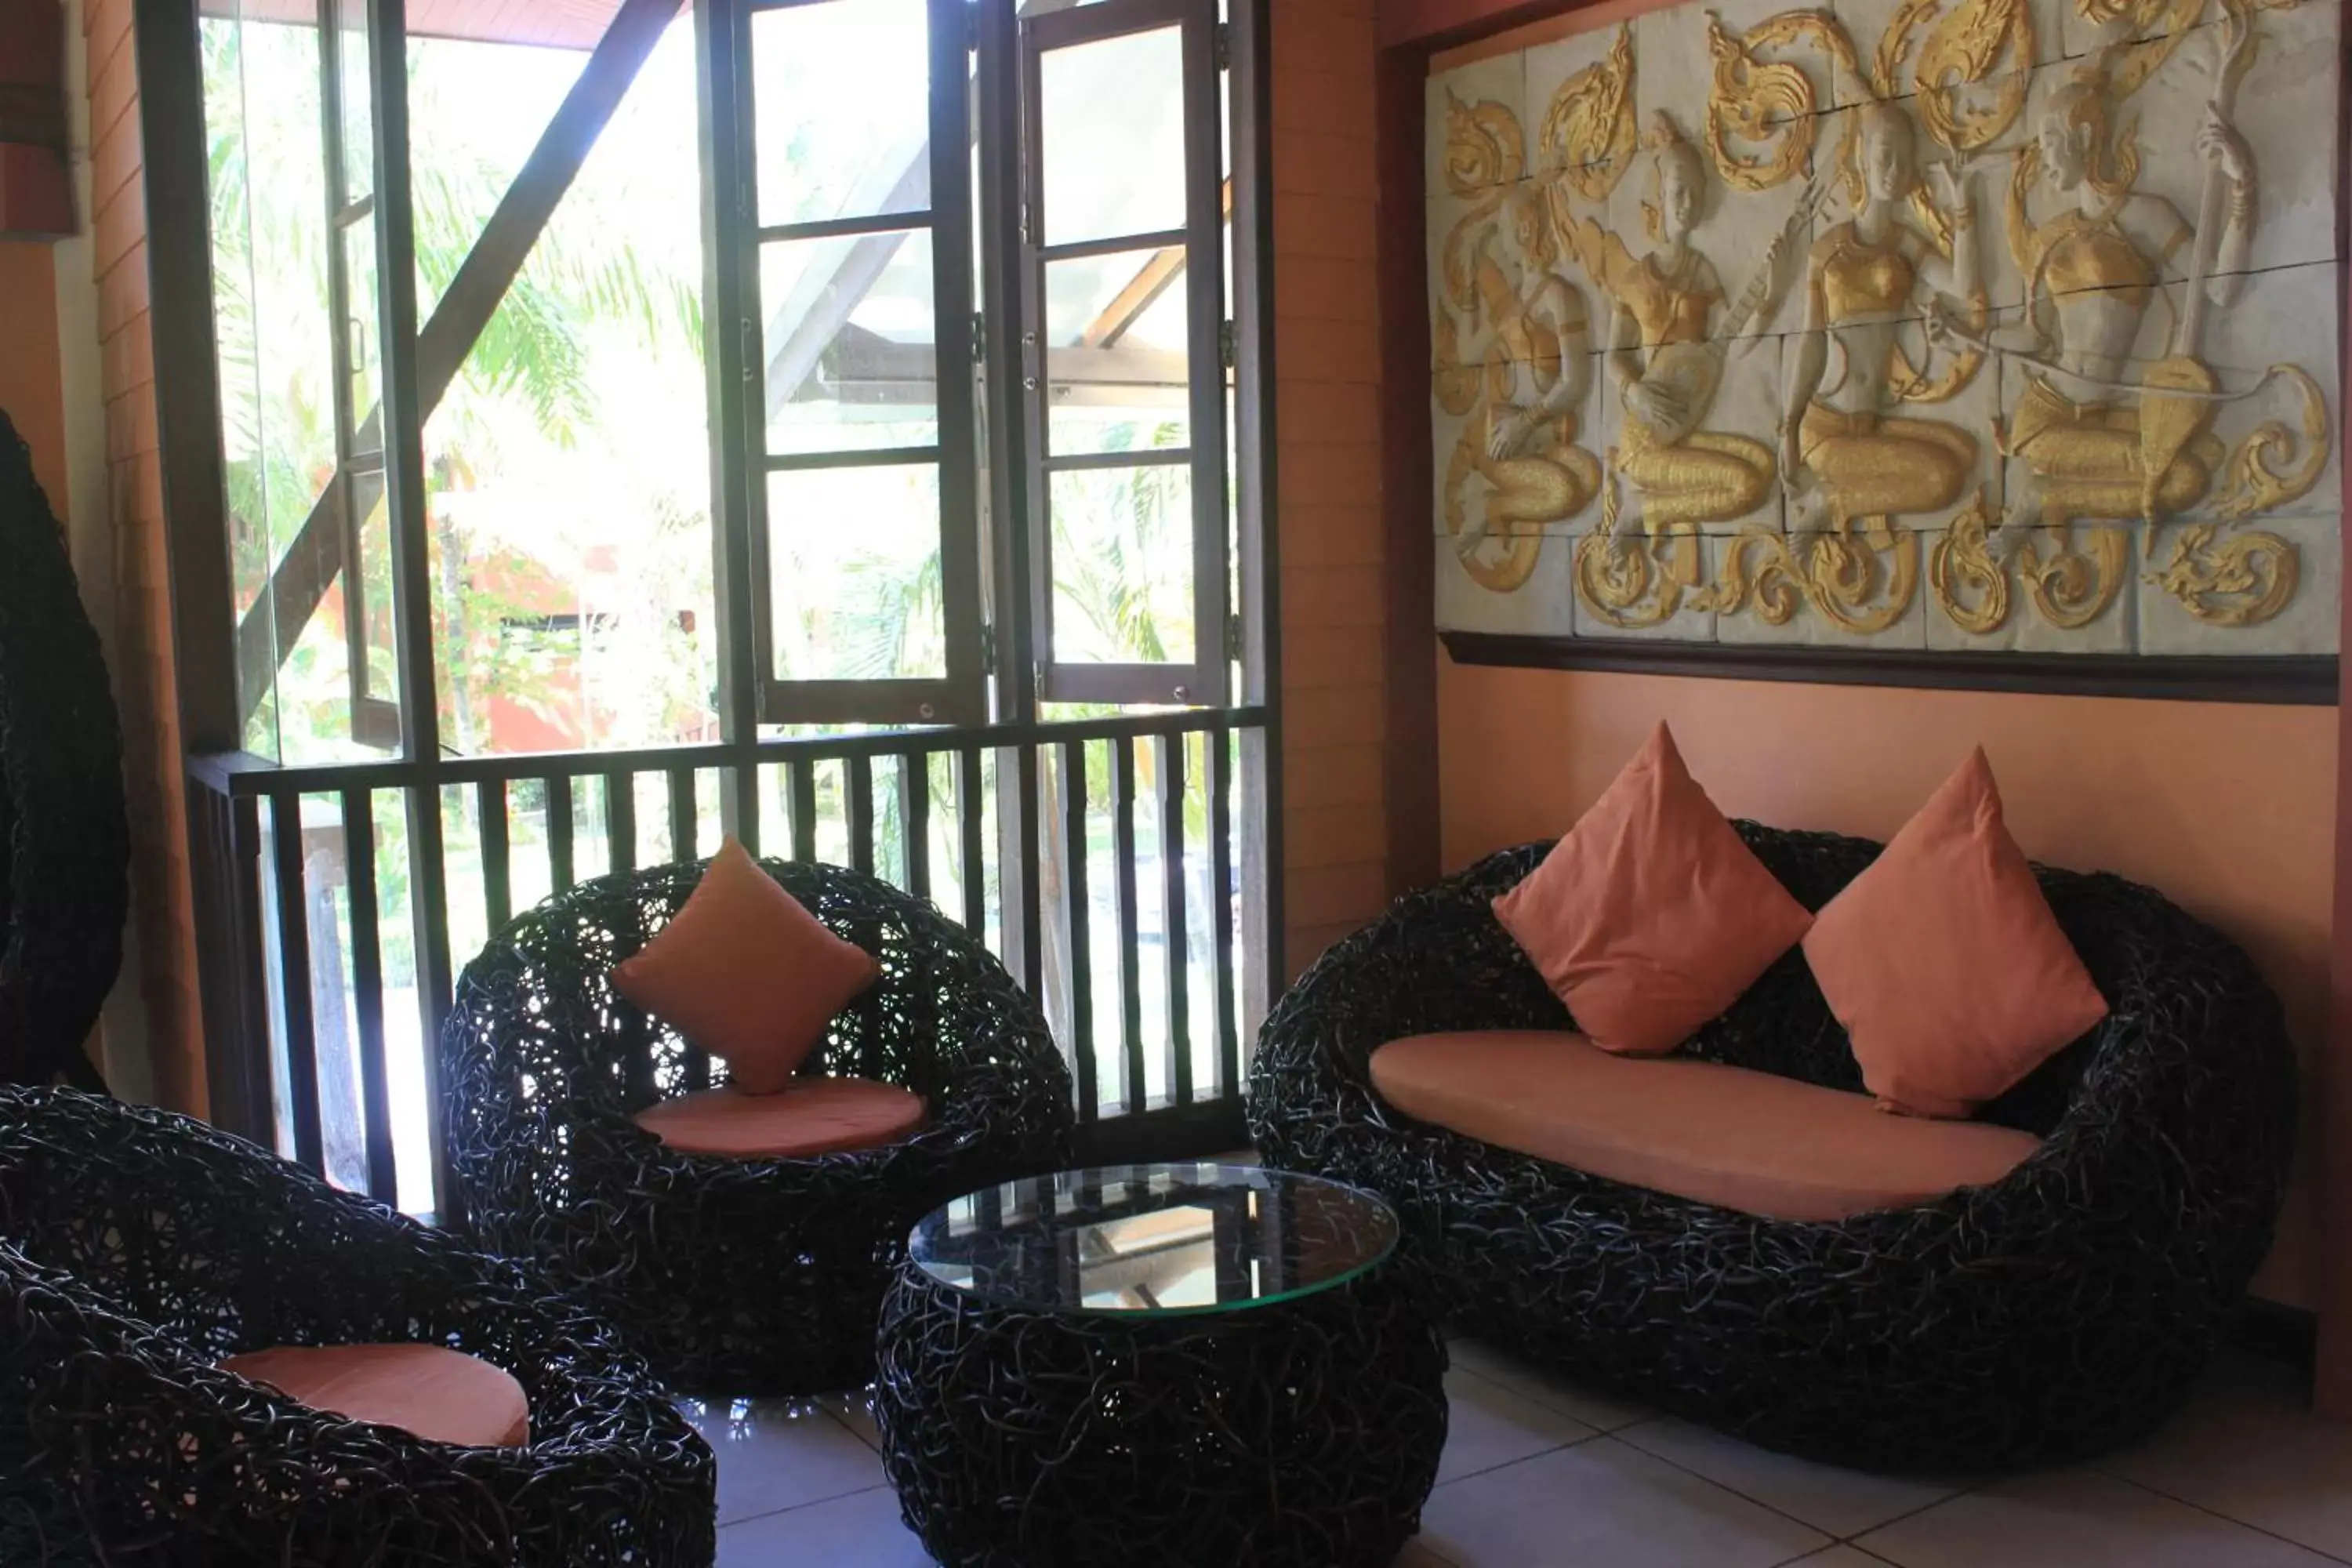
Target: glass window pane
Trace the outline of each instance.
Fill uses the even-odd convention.
[[[374,226],[371,222],[360,221],[342,228],[340,238],[345,262],[348,313],[344,327],[350,357],[349,416],[353,432],[352,449],[359,453],[382,451],[380,326]]]
[[[1188,294],[1181,247],[1093,256],[1046,264],[1045,295],[1048,343],[1047,436],[1049,451],[1063,454],[1182,447],[1189,442]]]
[[[337,0],[339,76],[345,202],[354,202],[371,194],[374,188],[372,102],[371,51],[367,36],[367,0]]]
[[[946,675],[940,555],[940,521],[938,466],[925,462],[776,472],[768,477],[768,531],[774,675],[786,680],[940,679]]]
[[[938,355],[931,236],[929,230],[905,230],[848,237],[777,242],[761,247],[761,284],[770,449],[782,454],[934,445],[938,439]]]
[[[1057,663],[1189,662],[1194,658],[1191,474],[1183,462],[1117,468],[1093,468],[1053,473],[1050,482],[1053,584],[1050,658]]]
[[[446,289],[579,77],[589,54],[581,49],[411,35],[407,50],[411,181],[418,321],[430,321]],[[680,146],[658,126],[677,116],[679,86],[684,85],[683,116],[691,126],[696,113],[691,75],[680,85],[674,59],[682,47],[690,59],[690,23],[670,27],[589,153],[586,163],[534,255],[562,249],[558,267],[525,274],[531,288],[568,263],[572,274],[584,273],[603,258],[581,255],[566,243],[585,226],[574,214],[591,201],[603,207],[596,221],[635,241],[651,240],[683,205],[694,214],[690,227],[699,238],[698,194],[676,177],[679,167],[695,168],[698,155],[691,136]],[[611,191],[615,163],[640,173],[626,192]]]
[[[427,539],[443,747],[467,754],[649,746],[703,739],[713,731],[715,665],[707,384],[702,355],[700,194],[695,179],[698,114],[692,19],[681,16],[663,33],[424,430]],[[582,68],[579,50],[428,37],[409,42],[418,268],[427,279],[451,277]]]
[[[320,242],[327,196],[325,157],[320,131],[320,32],[317,26],[206,16],[200,20],[212,227],[212,271],[228,543],[237,616],[259,617],[269,660],[239,669],[239,692],[247,749],[276,758],[281,751],[275,699],[277,657],[300,629],[272,625],[273,599],[264,590],[334,473],[332,344],[336,329],[328,297],[327,253]]]
[[[1055,49],[1041,60],[1042,181],[1044,243],[1053,245],[1179,228],[1185,221],[1181,31],[1172,26]]]
[[[755,13],[750,21],[759,222],[768,226],[846,216],[919,212],[929,207],[929,47],[925,0],[827,0]]]
[[[361,646],[365,652],[357,689],[369,698],[389,702],[398,700],[399,684],[394,616],[394,561],[384,473],[380,468],[352,471],[348,477],[350,504],[358,521],[360,573],[356,581]]]

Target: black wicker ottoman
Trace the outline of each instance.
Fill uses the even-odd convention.
[[[1039,1564],[1118,1564],[1120,1568],[1387,1568],[1417,1525],[1446,1434],[1444,1342],[1387,1276],[1397,1219],[1379,1197],[1319,1178],[1207,1163],[1083,1170],[985,1189],[926,1215],[883,1310],[875,1402],[887,1469],[908,1524],[948,1568],[1034,1568]]]

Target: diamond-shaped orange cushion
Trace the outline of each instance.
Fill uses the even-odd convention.
[[[731,836],[710,863],[696,889],[662,931],[614,971],[614,984],[627,1000],[675,1027],[690,1042],[726,1062],[734,1085],[750,1094],[779,1093],[792,1084],[795,1070],[823,1039],[829,1021],[878,976],[878,963],[861,948],[835,935],[768,875]]]
[[[1655,1054],[1672,1050],[1721,1012],[1804,934],[1811,917],[1758,859],[1690,774],[1663,722],[1626,768],[1530,875],[1494,902],[1495,912],[1594,1044],[1624,1054]]]
[[[1927,801],[1872,864],[1822,910],[1803,943],[1806,958],[1831,1007],[1849,1035],[1865,1085],[1885,1109],[1927,1116],[1962,1116],[2011,1087],[2105,1016],[2108,1006],[2056,921],[2023,853],[2005,827],[2001,800],[1980,747]]]

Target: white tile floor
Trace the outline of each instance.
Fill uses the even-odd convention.
[[[1574,1388],[1468,1341],[1454,1343],[1449,1443],[1421,1534],[1397,1568],[2309,1568],[2352,1562],[2352,1425],[2314,1417],[2286,1369],[2232,1353],[2219,1362],[2181,1416],[2148,1445],[2093,1465],[1994,1481],[1889,1479],[1803,1463]],[[811,1563],[831,1568],[923,1568],[929,1561],[902,1523],[875,1450],[875,1428],[860,1397],[842,1395],[814,1401],[689,1409],[719,1456],[720,1568]]]

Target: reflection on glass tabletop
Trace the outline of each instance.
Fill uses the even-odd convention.
[[[1398,1221],[1378,1196],[1318,1177],[1205,1161],[1099,1167],[1005,1184],[961,1197],[926,1215],[911,1233],[910,1257],[931,1279],[990,1302],[1050,1312],[1181,1315],[1228,1311],[1298,1298],[1343,1284],[1379,1266],[1395,1247]]]

